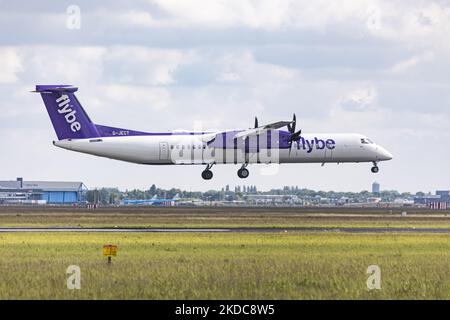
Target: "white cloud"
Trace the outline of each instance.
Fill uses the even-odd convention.
[[[82,82],[89,83],[93,83],[97,82],[102,73],[103,62],[103,57],[106,52],[106,48],[95,46],[34,46],[19,47],[20,52],[26,59],[24,66],[26,72],[25,77],[37,84],[74,84]]]
[[[373,108],[375,103],[377,94],[376,89],[372,86],[370,86],[365,88],[353,90],[340,99],[339,106],[346,110],[351,111],[368,111],[368,109]]]
[[[164,49],[150,48],[139,46],[114,46],[108,48],[108,54],[104,57],[104,61],[110,66],[117,66],[114,68],[107,68],[107,74],[112,76],[111,81],[118,81],[122,83],[138,83],[152,85],[167,85],[175,83],[174,74],[178,67],[182,65],[190,64],[197,60],[196,53],[192,50]]]
[[[170,95],[167,89],[158,87],[138,86],[116,85],[110,85],[106,86],[99,86],[98,90],[105,102],[103,107],[106,111],[112,103],[114,104],[124,111],[124,115],[126,115],[128,111],[127,110],[131,104],[135,108],[134,112],[142,112],[149,115],[154,111],[158,111],[167,108],[170,97]]]
[[[243,26],[254,28],[269,28],[278,27],[284,23],[284,19],[289,11],[289,1],[280,1],[276,2],[272,1],[237,1],[233,0],[229,1],[202,1],[190,0],[181,2],[172,0],[165,1],[156,0],[155,2],[164,10],[173,16],[172,23],[182,26],[195,25],[224,28],[230,27]]]
[[[223,1],[217,0],[204,1],[198,0],[178,1],[174,0],[151,0],[170,15],[171,25],[183,26],[196,25],[216,28],[245,27],[270,30],[289,28],[313,28],[321,30],[329,25],[354,19],[361,19],[361,15],[371,3],[375,2],[371,0],[355,1],[346,0],[335,2],[321,0],[317,1],[271,0],[246,1],[236,0]]]
[[[450,7],[448,3],[439,1],[408,1],[362,0],[357,1],[347,0],[337,1],[321,0],[312,1],[284,0],[265,0],[253,1],[231,0],[226,1],[216,0],[187,0],[182,2],[175,0],[149,0],[167,14],[162,18],[155,18],[145,12],[133,12],[134,20],[130,18],[130,23],[138,23],[144,26],[177,28],[200,27],[228,29],[245,28],[273,31],[290,30],[307,30],[324,34],[328,32],[335,33],[358,39],[366,37],[378,38],[396,43],[419,47],[432,44],[449,48],[447,39],[450,29]]]
[[[276,84],[285,81],[291,81],[298,75],[298,71],[293,69],[272,64],[260,62],[256,61],[252,53],[247,50],[231,53],[233,54],[224,54],[216,59],[216,63],[218,67],[218,75],[216,79],[219,81],[246,83],[254,86],[266,84]]]
[[[435,54],[432,52],[427,52],[422,54],[414,56],[409,59],[400,62],[396,64],[392,67],[391,71],[395,73],[401,73],[406,71],[417,66],[419,64],[425,62],[431,62],[435,58]]]
[[[154,20],[150,12],[146,11],[129,10],[129,11],[124,12],[117,15],[117,19],[119,23],[127,25],[133,25],[146,27],[150,27],[157,26],[158,22]]]
[[[23,71],[22,63],[21,58],[17,52],[16,48],[8,47],[0,47],[0,59],[1,63],[0,78],[0,83],[5,84],[10,83],[14,83],[18,81],[18,74]]]
[[[447,39],[450,28],[450,8],[448,3],[432,1],[427,2],[407,1],[380,1],[377,6],[379,9],[379,20],[380,26],[369,30],[373,36],[400,43],[418,47],[431,44],[440,47],[449,48]]]

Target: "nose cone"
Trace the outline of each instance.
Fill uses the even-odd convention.
[[[377,156],[378,160],[383,161],[390,160],[394,157],[393,156],[389,151],[388,152],[385,148],[378,146],[377,151]]]

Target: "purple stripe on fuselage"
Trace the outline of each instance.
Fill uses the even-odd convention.
[[[132,136],[162,136],[183,135],[199,135],[213,133],[211,132],[145,132],[126,129],[114,127],[105,126],[96,124],[96,127],[101,137],[109,137]]]

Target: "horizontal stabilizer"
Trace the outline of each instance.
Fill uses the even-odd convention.
[[[66,92],[73,93],[77,91],[79,89],[78,88],[71,85],[36,85],[36,90],[31,92],[47,93],[58,92]]]

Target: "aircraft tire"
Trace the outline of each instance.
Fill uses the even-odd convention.
[[[248,177],[249,176],[249,172],[248,169],[244,168],[240,168],[242,169],[239,169],[237,175],[238,173],[238,177],[243,179]]]
[[[211,180],[213,176],[213,172],[210,170],[204,170],[201,175],[203,176],[201,177],[205,180]]]

